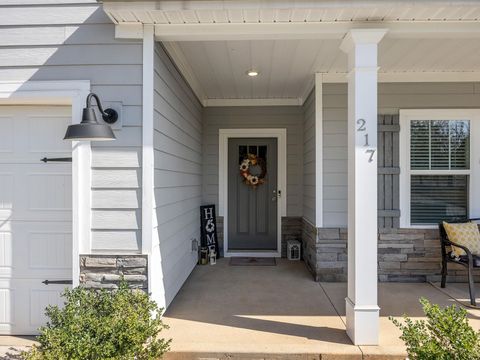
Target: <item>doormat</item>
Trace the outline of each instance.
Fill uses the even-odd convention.
[[[276,262],[275,258],[257,257],[231,257],[230,260],[230,266],[276,266]]]

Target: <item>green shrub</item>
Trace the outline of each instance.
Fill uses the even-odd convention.
[[[427,319],[415,321],[404,315],[404,321],[403,323],[391,317],[390,319],[402,332],[401,339],[406,343],[407,351],[410,360],[471,360],[480,359],[480,333],[476,331],[469,325],[467,317],[467,311],[462,308],[458,308],[454,305],[441,309],[438,305],[432,304],[424,297],[420,301]]]
[[[169,348],[170,341],[158,338],[159,333],[166,328],[161,319],[162,312],[146,293],[138,290],[131,291],[125,282],[121,282],[118,290],[111,291],[103,290],[92,290],[80,287],[64,292],[65,306],[61,308],[57,306],[50,306],[45,310],[49,320],[47,324],[39,329],[40,333],[37,340],[41,343],[23,355],[26,360],[135,360],[159,359]]]

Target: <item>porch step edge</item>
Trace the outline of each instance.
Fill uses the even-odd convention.
[[[363,355],[360,353],[328,353],[324,354],[292,353],[250,353],[228,352],[187,352],[173,351],[164,355],[163,360],[361,360],[365,359],[372,360],[405,360],[406,356],[405,355],[393,354],[367,354]]]

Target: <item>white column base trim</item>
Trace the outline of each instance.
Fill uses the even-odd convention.
[[[346,319],[347,329],[346,327],[347,334],[355,345],[379,345],[379,313],[380,309],[377,305],[365,306],[356,306],[347,296],[346,301]]]

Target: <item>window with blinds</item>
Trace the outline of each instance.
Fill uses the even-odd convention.
[[[442,220],[447,220],[460,217],[466,217],[468,213],[468,191],[470,163],[470,122],[466,120],[412,120],[410,124],[410,178],[411,192],[410,207],[411,225],[434,224]]]

